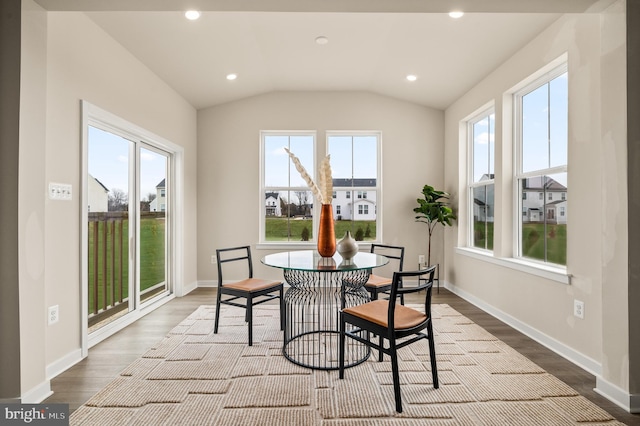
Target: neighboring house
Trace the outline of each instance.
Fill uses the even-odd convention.
[[[88,182],[88,212],[108,212],[108,196],[109,190],[97,179],[91,175],[89,175]]]
[[[473,192],[473,200],[474,220],[482,222],[494,222],[494,195],[495,189],[493,183],[482,187],[475,188]],[[480,182],[494,179],[494,174],[485,174],[481,177]],[[484,191],[485,187],[487,191]]]
[[[526,185],[522,191],[522,222],[541,222],[546,218],[547,222],[552,223],[566,224],[567,214],[567,188],[552,178],[546,177],[539,177],[526,179]]]
[[[334,217],[338,220],[376,220],[377,211],[376,198],[376,190],[360,190],[352,188],[375,188],[376,184],[376,179],[368,178],[357,178],[355,179],[333,179],[334,194],[332,203]]]
[[[333,185],[334,189],[332,202],[334,218],[337,220],[362,220],[375,221],[377,216],[376,194],[376,190],[353,189],[356,188],[371,188],[376,186],[376,179],[363,178],[361,179],[333,179]],[[265,192],[265,212],[266,216],[282,216],[279,192]],[[313,209],[313,204],[308,204],[309,209]]]
[[[166,197],[165,178],[156,186],[156,197],[150,204],[150,211],[153,212],[158,211],[162,211],[160,212],[166,211]]]
[[[281,216],[281,212],[279,192],[265,192],[265,200],[266,216]]]

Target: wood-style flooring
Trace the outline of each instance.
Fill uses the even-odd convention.
[[[174,327],[201,305],[215,305],[215,288],[198,288],[186,296],[172,300],[89,350],[89,356],[52,380],[51,384],[54,394],[44,402],[49,403],[68,403],[71,413],[86,401],[94,394],[117,376],[119,372],[144,353],[150,347],[159,341]],[[565,359],[447,290],[442,287],[438,293],[434,290],[432,303],[446,303],[528,358],[575,389],[579,393],[608,412],[618,420],[628,425],[640,425],[640,415],[632,415],[593,391],[596,384],[595,377]],[[410,299],[408,303],[419,301]]]

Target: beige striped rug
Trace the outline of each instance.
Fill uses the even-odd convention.
[[[345,380],[339,380],[337,371],[315,371],[292,364],[282,354],[283,333],[279,329],[277,306],[263,305],[254,311],[254,347],[247,346],[247,330],[242,309],[223,306],[219,334],[213,334],[215,306],[202,306],[172,330],[165,338],[124,370],[108,385],[72,414],[70,425],[294,425],[363,425],[530,425],[534,426],[591,425],[622,425],[610,415],[581,396],[570,387],[545,371],[447,305],[434,305],[433,310],[440,389],[432,388],[428,348],[425,340],[401,349],[400,369],[404,412],[395,413],[390,362],[387,357],[379,364],[376,352],[364,363],[346,370]]]

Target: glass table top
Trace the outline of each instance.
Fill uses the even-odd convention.
[[[354,270],[369,269],[383,266],[389,262],[388,258],[381,255],[365,252],[358,252],[351,260],[344,260],[337,252],[332,258],[325,258],[320,256],[316,250],[303,250],[301,251],[292,251],[270,254],[263,257],[260,261],[265,265],[288,270],[321,271],[331,271]]]

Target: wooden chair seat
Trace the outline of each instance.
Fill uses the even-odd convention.
[[[365,283],[365,287],[373,287],[377,288],[390,286],[392,282],[391,278],[376,276],[378,275],[371,274],[366,284]]]
[[[386,328],[389,328],[388,320],[389,300],[377,300],[371,302],[344,309],[344,312],[361,318]],[[420,311],[400,305],[395,306],[395,313],[394,330],[398,331],[412,328],[417,326],[427,320],[427,316]]]
[[[249,292],[253,292],[279,286],[283,284],[281,282],[256,278],[249,278],[233,283],[223,284],[223,287],[230,289],[235,289]]]

